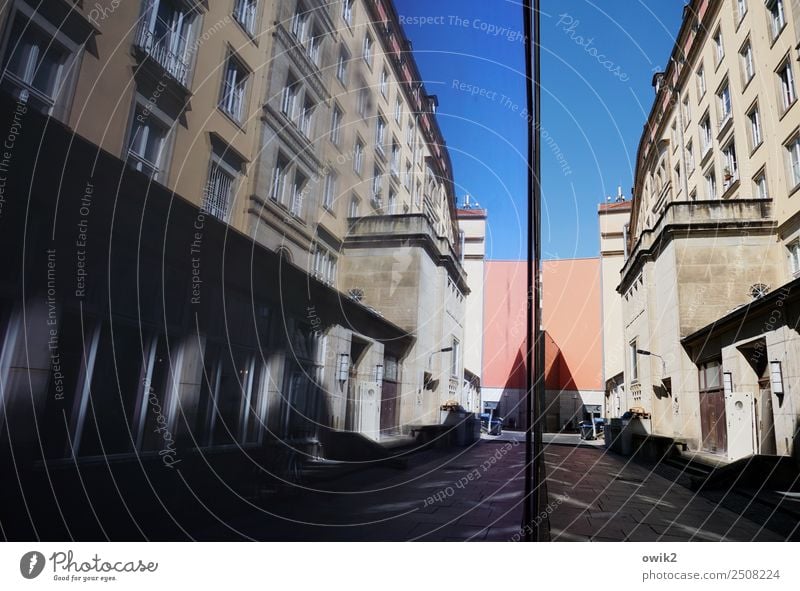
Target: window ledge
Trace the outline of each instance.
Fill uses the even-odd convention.
[[[779,121],[782,121],[786,116],[793,108],[797,103],[799,99],[795,98],[792,102],[783,112],[779,117]]]

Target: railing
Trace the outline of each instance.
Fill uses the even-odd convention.
[[[171,30],[170,25],[161,19],[157,19],[157,28],[163,27],[167,30],[159,36],[154,29],[152,31],[146,19],[141,22],[137,31],[135,45],[162,67],[165,71],[182,85],[186,87],[188,80],[189,64],[186,54],[188,43],[186,38]]]

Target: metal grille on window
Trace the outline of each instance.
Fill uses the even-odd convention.
[[[204,210],[216,217],[222,220],[226,220],[228,212],[229,203],[232,192],[234,180],[233,176],[226,172],[217,164],[212,164],[206,189],[204,206]]]

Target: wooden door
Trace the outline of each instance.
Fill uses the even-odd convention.
[[[723,454],[727,453],[727,434],[724,392],[719,390],[700,393],[700,409],[702,437],[702,449],[710,453]]]
[[[398,422],[398,414],[397,383],[392,381],[383,381],[382,388],[380,414],[380,428],[382,435],[392,434],[397,430]]]

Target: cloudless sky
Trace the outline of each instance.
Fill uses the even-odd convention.
[[[542,0],[542,109],[543,257],[548,259],[598,256],[597,206],[621,187],[628,198],[632,186],[638,142],[654,96],[651,80],[654,72],[665,68],[680,24],[684,0]],[[523,27],[521,3],[510,0],[394,0],[411,42],[428,92],[439,96],[438,119],[451,154],[459,203],[467,192],[489,212],[488,257],[496,260],[525,259],[526,163],[526,130]]]

